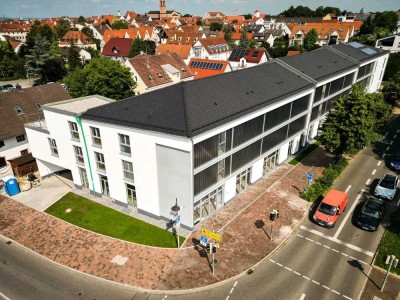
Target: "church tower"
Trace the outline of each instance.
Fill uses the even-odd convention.
[[[163,18],[167,17],[166,16],[166,0],[160,0],[160,19]]]

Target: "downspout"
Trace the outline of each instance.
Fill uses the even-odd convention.
[[[91,177],[92,189],[94,193],[96,192],[95,189],[94,183],[93,176],[90,159],[88,149],[84,132],[82,124],[82,121],[77,114],[74,114],[75,119],[79,125],[82,133],[83,142],[84,142],[85,151],[86,153],[89,166],[90,176]]]

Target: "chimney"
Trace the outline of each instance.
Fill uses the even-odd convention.
[[[17,91],[21,91],[22,89],[21,85],[18,83],[17,82],[16,86],[15,86]]]

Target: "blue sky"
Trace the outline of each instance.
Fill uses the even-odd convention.
[[[257,9],[266,14],[277,14],[291,6],[301,5],[314,9],[318,6],[333,6],[350,11],[357,12],[363,7],[365,12],[372,11],[395,10],[400,10],[400,5],[398,0],[306,0],[299,1],[291,0],[265,0],[261,1],[231,0],[166,0],[168,10],[176,10],[183,14],[188,13],[203,16],[208,11],[220,11],[227,15],[233,15],[237,13],[232,11],[237,9],[238,14],[252,13]],[[88,16],[106,14],[116,14],[119,9],[123,14],[128,10],[133,10],[139,13],[144,13],[151,10],[158,10],[159,0],[47,0],[0,0],[0,5],[1,9],[0,16],[13,17],[13,18],[28,17],[37,18],[41,17],[74,16]]]

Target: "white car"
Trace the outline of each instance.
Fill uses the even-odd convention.
[[[376,187],[374,192],[375,196],[376,196],[384,198],[391,200],[393,199],[396,193],[397,187],[400,179],[393,175],[386,173],[380,180]]]

